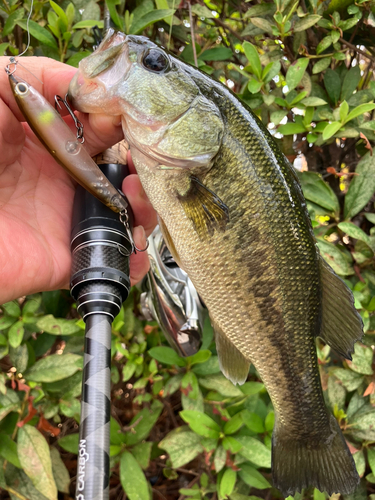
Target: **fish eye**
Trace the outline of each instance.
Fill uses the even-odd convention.
[[[148,70],[156,73],[160,73],[164,72],[168,69],[170,65],[168,56],[164,52],[159,49],[153,48],[147,50],[144,55],[142,61],[143,66]]]
[[[23,95],[27,93],[29,89],[27,85],[24,83],[18,83],[16,86],[16,90],[18,94]]]

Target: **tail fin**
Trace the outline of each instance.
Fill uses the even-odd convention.
[[[292,495],[309,486],[314,486],[319,490],[330,495],[334,493],[349,494],[355,490],[360,480],[352,457],[335,418],[331,414],[331,434],[328,438],[317,443],[313,441],[309,443],[306,439],[300,441],[296,438],[284,435],[280,426],[276,424],[274,430],[272,442],[272,470],[274,486],[280,490],[285,497]]]

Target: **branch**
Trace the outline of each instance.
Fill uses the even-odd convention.
[[[365,52],[358,48],[354,45],[351,43],[340,37],[338,40],[339,41],[343,44],[350,48],[352,50],[362,55],[374,63],[375,63],[375,58],[369,55]],[[319,27],[319,29],[326,33],[328,33],[330,32],[326,29],[321,27]]]

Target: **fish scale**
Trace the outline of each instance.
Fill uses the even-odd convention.
[[[348,359],[355,343],[362,336],[362,322],[355,309],[351,292],[319,255],[301,189],[295,172],[258,118],[225,87],[205,74],[170,55],[146,38],[110,32],[97,52],[88,57],[70,86],[69,93],[76,108],[86,112],[122,113],[124,134],[129,143],[133,160],[145,191],[158,214],[166,242],[177,263],[186,271],[208,309],[214,330],[219,363],[224,375],[235,383],[245,383],[251,361],[268,389],[275,411],[275,424],[272,441],[272,471],[274,484],[286,497],[311,485],[329,493],[352,493],[359,481],[354,463],[336,420],[325,407],[318,368],[315,340],[318,335]],[[105,52],[120,42],[122,46],[120,51]],[[98,70],[108,59],[108,69],[98,74]],[[155,57],[157,65],[146,66]]]

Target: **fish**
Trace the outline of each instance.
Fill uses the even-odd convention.
[[[187,273],[207,308],[215,334],[216,348],[222,372],[233,384],[246,382],[251,362],[266,386],[275,410],[275,422],[272,439],[272,475],[274,485],[287,497],[311,485],[330,494],[336,493],[349,494],[355,490],[359,480],[354,462],[338,423],[324,403],[316,352],[316,337],[320,338],[346,359],[350,359],[355,344],[363,335],[362,321],[354,306],[352,293],[343,281],[322,258],[317,247],[302,191],[295,171],[256,115],[225,86],[194,67],[187,64],[146,38],[110,30],[95,53],[82,60],[70,84],[68,93],[76,109],[83,112],[122,115],[122,125],[140,181],[157,214],[166,243],[177,264]],[[114,46],[120,48],[113,57]]]
[[[19,108],[30,127],[41,142],[56,161],[80,184],[88,191],[117,214],[128,210],[128,203],[122,194],[108,180],[84,147],[78,140],[61,116],[49,102],[33,87],[24,80],[17,77],[14,73],[9,73],[8,78],[13,94]]]

